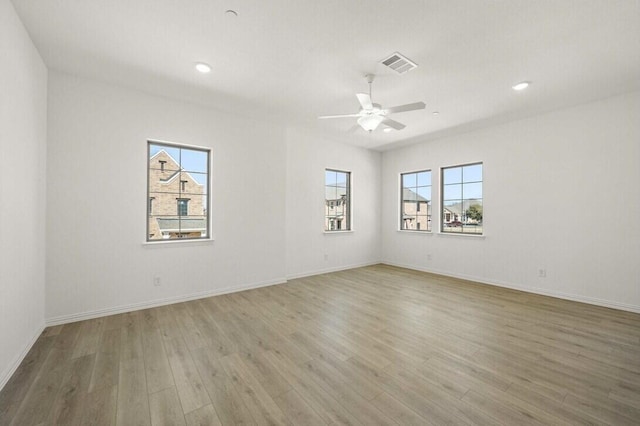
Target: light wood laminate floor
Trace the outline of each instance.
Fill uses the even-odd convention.
[[[280,285],[47,328],[0,394],[0,425],[70,424],[85,425],[231,425],[235,424],[352,425],[533,424],[640,424],[640,315],[545,297],[388,266],[381,265],[293,280]]]

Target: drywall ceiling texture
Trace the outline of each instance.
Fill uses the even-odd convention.
[[[51,71],[49,85],[49,135],[47,174],[47,285],[46,316],[49,321],[57,322],[183,298],[285,281],[285,169],[286,148],[283,131],[279,128],[214,110],[202,108]],[[147,197],[146,191],[147,138],[212,148],[211,208],[213,242],[145,245]],[[162,278],[160,287],[152,285],[155,276]]]
[[[376,263],[380,261],[380,185],[381,153],[334,142],[304,130],[289,128],[286,133],[287,145],[287,214],[285,219],[287,224],[287,276],[291,278]],[[324,232],[324,197],[324,172],[326,168],[351,172],[352,232]]]
[[[638,189],[640,178],[640,91],[486,129],[383,153],[383,200],[399,200],[399,173],[430,168],[434,175],[434,213],[439,209],[439,167],[479,161],[484,162],[484,222],[485,234],[484,238],[442,235],[435,230],[431,235],[400,232],[397,202],[383,203],[383,259],[388,263],[510,287],[640,312],[640,200]],[[546,277],[539,277],[539,269],[546,269]],[[441,222],[434,217],[435,228]]]
[[[428,134],[440,135],[484,126],[640,89],[640,5],[635,0],[533,0],[486,1],[396,0],[344,1],[236,0],[228,2],[205,0],[176,1],[172,0],[68,0],[64,1],[12,0],[49,68],[63,71],[171,97],[190,100],[243,113],[247,111],[300,127],[308,127],[354,145],[389,148],[388,144]],[[394,116],[408,127],[400,132],[347,133],[355,119],[317,120],[318,115],[357,112],[356,92],[367,92],[365,73],[378,74],[373,87],[373,100],[387,107],[420,101],[426,102],[428,109]],[[418,68],[401,77],[378,63],[397,50],[419,64]],[[533,88],[525,97],[514,94],[510,86],[522,80],[533,80]],[[193,71],[196,60],[211,63],[213,71],[205,76]],[[223,13],[230,8],[238,10],[235,18]],[[433,109],[442,112],[438,117],[431,116]]]
[[[0,157],[3,161],[0,171],[0,268],[0,390],[44,326],[45,242],[45,171],[47,107],[47,70],[9,1],[0,0]],[[16,392],[16,399],[25,393]],[[12,404],[11,400],[1,403]]]

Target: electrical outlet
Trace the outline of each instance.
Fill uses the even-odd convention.
[[[541,269],[543,268],[539,269],[538,270],[538,277],[542,278],[546,278],[546,269]]]
[[[156,287],[161,286],[161,278],[159,276],[155,276],[153,279],[153,285],[156,286]]]
[[[324,254],[324,261],[328,261],[329,257],[328,254]]]
[[[432,254],[427,254],[427,260],[430,261],[432,260]]]

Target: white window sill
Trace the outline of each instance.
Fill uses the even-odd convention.
[[[440,236],[451,237],[459,237],[468,238],[483,239],[487,238],[485,234],[480,234],[460,233],[447,233],[439,232],[436,234]]]
[[[326,230],[322,232],[326,235],[335,234],[347,234],[352,233],[355,231],[353,230],[344,230],[328,231]]]
[[[399,229],[400,230],[395,230],[399,233],[415,234],[420,235],[433,235],[433,232],[431,231],[410,230],[405,230]]]
[[[214,238],[204,238],[200,239],[189,239],[159,240],[151,242],[143,242],[142,245],[147,248],[156,247],[162,247],[186,245],[207,245],[212,243],[215,241]]]

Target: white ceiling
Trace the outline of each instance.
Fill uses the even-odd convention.
[[[312,129],[332,138],[356,145],[382,150],[419,140],[457,133],[629,91],[640,90],[640,1],[632,0],[162,0],[13,0],[14,5],[48,67],[55,69],[242,114],[256,114],[263,118]],[[408,126],[404,130],[387,133],[346,132],[355,124],[355,119],[317,120],[318,115],[349,113],[359,110],[355,93],[369,90],[364,75],[374,72],[373,99],[386,107],[419,101],[427,103],[426,110],[397,114],[392,117]],[[396,75],[378,63],[396,50],[420,65],[405,75]],[[193,70],[197,60],[211,64],[214,70],[205,76]],[[524,79],[534,82],[525,92],[514,92],[510,86]],[[239,14],[234,19],[224,12],[232,8]]]

